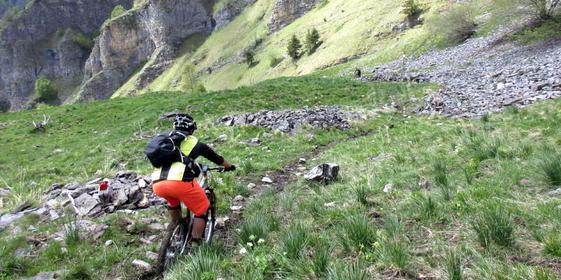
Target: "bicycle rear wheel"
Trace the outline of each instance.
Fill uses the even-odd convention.
[[[178,256],[182,254],[182,253],[187,236],[187,224],[184,222],[179,222],[174,225],[170,226],[163,240],[160,248],[158,257],[160,268],[164,270],[164,271],[171,267]]]

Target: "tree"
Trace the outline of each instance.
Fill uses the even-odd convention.
[[[44,77],[41,77],[35,81],[35,89],[36,101],[39,102],[48,103],[54,101],[58,99],[58,93],[54,86],[53,85],[52,81]]]
[[[554,17],[558,11],[558,9],[561,5],[561,0],[525,0],[531,7],[540,19],[545,20],[550,19]]]
[[[307,32],[305,44],[306,50],[306,51],[309,55],[313,54],[322,43],[320,40],[320,36],[318,30],[315,28],[311,29],[313,30]]]
[[[403,2],[402,9],[402,13],[406,15],[408,19],[416,16],[422,13],[422,10],[417,0],[406,0]]]
[[[252,66],[254,64],[255,60],[255,56],[254,51],[253,51],[249,49],[244,52],[244,54],[245,62],[250,66]]]
[[[300,40],[295,36],[297,35],[293,35],[293,36],[289,42],[287,49],[288,50],[288,54],[292,59],[297,60],[301,55],[301,50],[302,46]]]
[[[196,73],[195,66],[191,64],[187,64],[183,67],[181,75],[181,89],[185,91],[194,91],[198,82],[197,79]]]

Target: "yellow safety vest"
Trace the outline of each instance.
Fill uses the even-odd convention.
[[[153,172],[151,177],[152,181],[169,180],[180,181],[184,181],[186,172],[187,166],[181,162],[176,162],[169,166],[165,166],[157,169]],[[193,136],[189,135],[185,140],[183,140],[180,146],[180,149],[185,156],[188,156],[194,148],[198,142],[198,139]]]

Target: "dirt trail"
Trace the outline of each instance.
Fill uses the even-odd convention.
[[[217,230],[215,238],[223,241],[226,248],[233,249],[237,246],[236,239],[236,230],[243,221],[243,212],[248,204],[270,190],[274,190],[276,194],[282,192],[290,183],[295,181],[298,177],[296,173],[303,172],[297,168],[304,165],[299,162],[299,158],[311,159],[315,158],[325,151],[338,144],[355,140],[360,138],[369,136],[375,133],[378,129],[363,131],[359,134],[350,136],[343,140],[330,142],[326,144],[318,146],[311,151],[304,154],[288,163],[285,167],[280,170],[269,172],[265,172],[265,176],[270,177],[274,183],[264,183],[261,181],[262,177],[243,178],[242,181],[248,184],[252,183],[256,186],[251,189],[250,195],[236,204],[242,207],[240,211],[231,211],[227,222],[224,227]]]

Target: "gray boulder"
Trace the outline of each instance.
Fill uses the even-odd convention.
[[[339,165],[332,163],[325,163],[319,165],[315,167],[307,173],[304,177],[307,181],[312,181],[325,183],[329,183],[338,179],[339,169]]]

